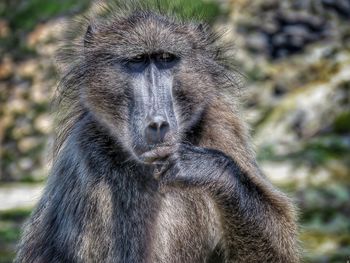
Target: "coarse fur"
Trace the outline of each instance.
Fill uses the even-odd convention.
[[[86,19],[83,27],[86,34],[61,54],[64,63],[63,76],[59,87],[58,102],[61,118],[58,128],[53,166],[43,196],[28,222],[20,244],[15,262],[226,262],[299,262],[295,210],[291,201],[282,193],[273,187],[261,173],[256,163],[245,124],[240,116],[237,103],[237,76],[228,63],[227,50],[220,42],[220,38],[207,26],[167,15],[160,7],[157,11],[138,2],[123,6],[103,8],[104,15]],[[143,135],[145,120],[154,112],[165,111],[170,129],[166,142],[157,146],[147,144]],[[129,62],[140,54],[156,55],[163,52],[175,54],[176,62],[158,71],[152,63],[142,73],[126,69]],[[145,92],[157,87],[161,95]],[[167,103],[148,103],[146,96],[158,101]],[[146,91],[137,96],[144,87]]]

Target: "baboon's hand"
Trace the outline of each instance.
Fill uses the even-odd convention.
[[[230,159],[220,152],[214,150],[182,144],[177,144],[172,146],[165,146],[154,150],[145,154],[143,159],[153,163],[158,164],[162,161],[162,165],[160,171],[155,176],[164,182],[170,184],[184,184],[188,186],[193,185],[197,186],[210,184],[218,180],[222,180],[223,174]]]
[[[177,149],[173,146],[167,145],[169,146],[164,146],[158,147],[141,155],[140,158],[144,163],[149,164],[153,164],[157,165],[160,164],[164,164],[171,154],[172,155],[176,150]]]

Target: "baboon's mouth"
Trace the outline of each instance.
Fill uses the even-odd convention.
[[[138,152],[139,157],[140,156],[156,150],[164,147],[169,147],[173,146],[174,143],[160,143],[162,144],[149,145],[148,144],[147,149],[142,150]]]
[[[163,141],[158,143],[147,143],[146,140],[138,144],[134,145],[133,150],[134,154],[137,158],[139,160],[142,162],[142,156],[144,156],[151,152],[157,151],[157,149],[160,149],[165,147],[170,148],[174,148],[174,146],[178,141],[179,143],[179,135],[177,131],[178,130],[172,130],[165,136]]]
[[[148,161],[145,162],[145,157],[149,158],[152,154],[152,156],[156,154],[165,155],[164,150],[165,148],[168,152],[169,151],[172,149],[174,149],[175,142],[166,142],[157,144],[149,145],[145,146],[147,147],[138,148],[134,148],[134,152],[138,160],[144,163],[152,163]]]

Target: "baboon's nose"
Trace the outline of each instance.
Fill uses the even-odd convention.
[[[166,134],[169,130],[169,124],[165,117],[158,115],[157,115],[150,118],[148,123],[145,129],[145,137],[148,143],[151,144],[155,144],[162,143]]]

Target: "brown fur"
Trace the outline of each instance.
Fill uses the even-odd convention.
[[[192,22],[185,22],[146,10],[130,10],[121,15],[110,11],[110,15],[101,20],[88,21],[90,26],[84,39],[68,49],[63,57],[66,65],[60,87],[59,104],[62,117],[58,127],[57,144],[54,163],[44,195],[28,223],[20,244],[16,262],[201,262],[299,262],[294,206],[287,197],[272,186],[259,170],[251,147],[247,129],[240,115],[236,100],[237,76],[227,63],[226,49],[220,44],[217,36],[206,27]],[[152,54],[166,51],[177,55],[180,62],[170,70],[173,94],[173,105],[179,128],[169,138],[170,147],[165,145],[167,162],[162,164],[163,172],[159,179],[154,175],[160,175],[153,164],[142,163],[135,149],[143,141],[138,132],[143,112],[135,108],[138,101],[144,98],[131,92],[131,86],[141,87],[142,79],[135,82],[123,69],[122,62],[139,54]],[[153,149],[158,157],[160,153]]]

